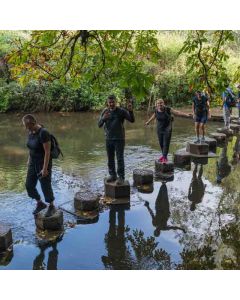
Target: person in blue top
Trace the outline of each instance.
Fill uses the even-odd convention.
[[[235,106],[235,95],[230,87],[228,86],[225,91],[224,91],[222,95],[223,105],[223,114],[224,122],[226,129],[230,129],[230,122],[232,110],[232,107]]]
[[[194,96],[192,105],[193,117],[195,124],[196,139],[195,143],[205,142],[205,127],[208,119],[211,117],[210,112],[210,106],[209,101],[207,96],[203,94],[199,91],[197,91]],[[200,129],[202,133],[202,137],[200,141],[200,138]]]

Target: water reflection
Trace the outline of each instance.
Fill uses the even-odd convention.
[[[40,251],[38,255],[36,257],[33,262],[33,270],[57,270],[58,268],[58,255],[59,253],[57,249],[57,244],[62,241],[63,235],[61,235],[54,241],[39,241],[38,243],[38,247]],[[45,264],[45,254],[48,248],[52,249],[48,252],[48,257],[47,264]]]
[[[227,154],[228,146],[229,141],[227,140],[225,144],[223,146],[222,150],[220,154],[220,156],[216,163],[217,175],[216,181],[220,184],[224,178],[228,176],[231,172],[231,166],[229,163]]]
[[[165,182],[164,181],[160,187],[156,200],[155,205],[155,216],[153,210],[151,209],[148,201],[145,201],[145,205],[152,219],[152,225],[156,228],[154,231],[154,235],[155,237],[159,237],[162,230],[179,230],[186,231],[182,228],[177,226],[170,226],[167,224],[170,216],[170,210],[168,193],[167,186]]]
[[[193,171],[192,178],[189,188],[188,193],[188,198],[191,202],[190,210],[193,211],[196,209],[196,205],[202,202],[204,195],[206,186],[203,182],[202,178],[203,172],[203,165],[201,164],[194,163],[194,167]],[[198,167],[199,165],[199,169]]]

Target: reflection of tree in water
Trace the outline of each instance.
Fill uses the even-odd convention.
[[[166,183],[162,183],[158,194],[156,199],[155,206],[155,212],[156,210],[155,216],[153,211],[150,207],[148,201],[145,202],[145,206],[146,206],[152,218],[152,223],[155,228],[154,232],[154,236],[158,237],[160,234],[162,229],[163,230],[180,230],[185,231],[184,229],[177,226],[171,226],[167,224],[168,220],[170,216],[170,208],[169,203],[168,192]]]
[[[204,165],[200,164],[199,171],[198,173],[198,165],[196,162],[194,165],[192,180],[190,184],[188,194],[188,198],[191,202],[190,210],[193,211],[196,209],[196,204],[197,204],[201,203],[203,198],[206,186],[203,182],[202,178],[203,172],[203,166]]]
[[[40,252],[36,257],[33,262],[33,270],[46,270],[44,269],[51,270],[57,270],[58,256],[57,244],[61,241],[63,236],[61,235],[57,240],[53,242],[49,242],[39,243],[38,248],[39,246]],[[47,265],[44,263],[45,257],[45,251],[49,248],[50,248],[52,247],[48,254],[48,258]]]
[[[222,151],[219,158],[216,163],[217,177],[217,183],[221,183],[223,178],[227,177],[231,172],[231,166],[228,161],[227,151],[228,147],[228,140],[227,140],[222,149]]]
[[[102,256],[102,261],[106,269],[113,269],[117,270],[124,269],[171,269],[172,265],[170,256],[164,249],[157,249],[158,243],[155,239],[155,237],[144,237],[144,233],[140,230],[133,230],[131,234],[129,228],[125,224],[125,210],[119,207],[120,208],[111,208],[109,215],[109,230],[105,237],[105,241],[107,253],[107,256]],[[118,226],[116,223],[118,219]]]

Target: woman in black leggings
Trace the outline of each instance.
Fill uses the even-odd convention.
[[[163,163],[167,163],[168,161],[167,156],[168,154],[172,131],[172,119],[173,121],[172,115],[185,116],[189,116],[188,114],[182,113],[171,108],[166,106],[163,99],[157,99],[156,104],[155,111],[151,117],[145,124],[146,125],[147,125],[152,121],[155,119],[157,120],[157,133],[162,154],[159,159],[159,161]]]

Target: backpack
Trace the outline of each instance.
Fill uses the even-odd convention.
[[[235,95],[227,90],[226,91],[226,102],[227,106],[232,107],[234,107],[236,105],[236,101],[234,95],[235,97]]]
[[[63,158],[63,154],[59,146],[59,144],[56,138],[53,134],[50,134],[51,148],[50,153],[50,157],[53,159],[58,159],[60,155],[60,153]],[[40,127],[42,128],[40,130],[43,128],[45,127]],[[39,131],[39,136],[40,134],[40,133]]]
[[[51,158],[53,159],[57,159],[58,157],[59,159],[60,153],[63,158],[63,154],[59,146],[59,144],[55,136],[51,134],[50,133],[51,141]]]

